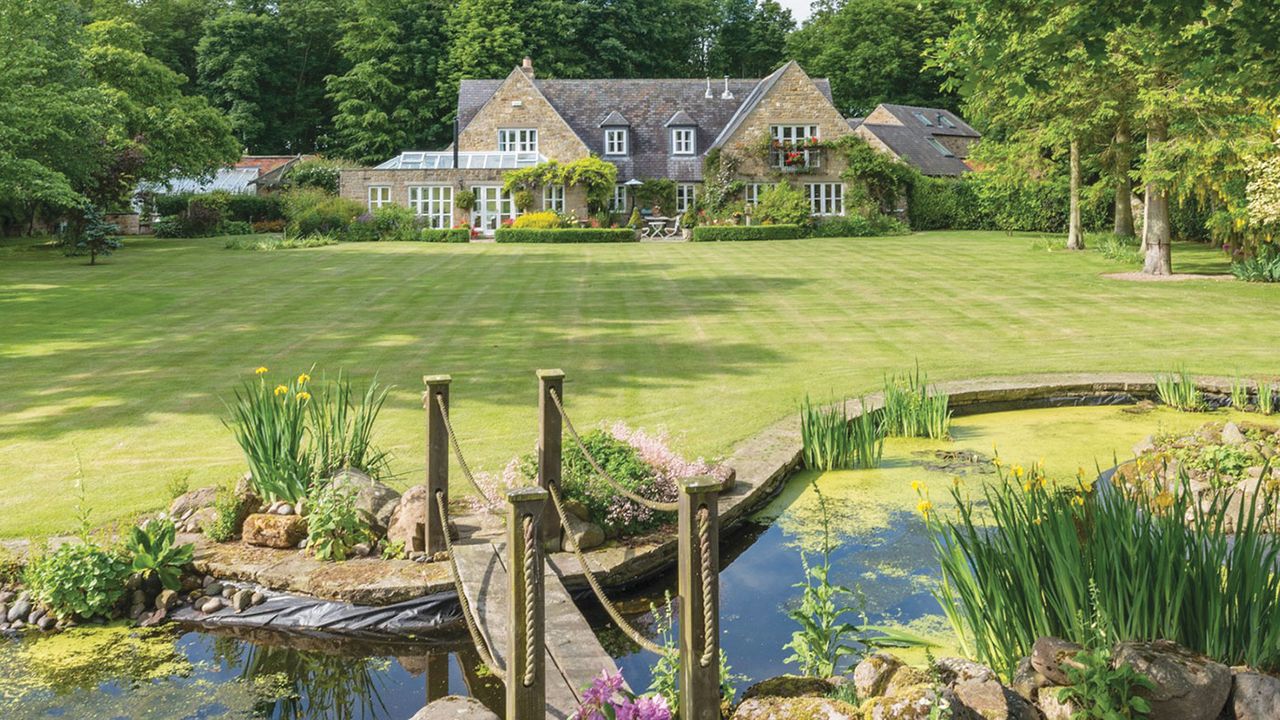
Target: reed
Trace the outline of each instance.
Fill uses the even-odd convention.
[[[1257,385],[1258,409],[1262,414],[1271,415],[1277,411],[1276,387],[1268,381],[1258,380]]]
[[[1027,656],[1036,637],[1051,635],[1083,643],[1100,630],[1092,625],[1103,622],[1105,635],[1116,640],[1172,640],[1229,665],[1245,664],[1268,672],[1280,669],[1280,542],[1259,525],[1274,509],[1273,496],[1258,497],[1229,514],[1225,500],[1202,507],[1187,490],[1185,476],[1181,490],[1089,492],[1084,486],[1068,492],[1047,485],[1042,470],[1014,468],[983,489],[984,509],[979,511],[953,487],[958,514],[946,520],[925,513],[943,576],[936,596],[962,643],[962,650],[1011,676],[1020,658]]]
[[[943,439],[947,437],[950,419],[949,398],[947,394],[930,390],[927,375],[923,374],[917,364],[914,371],[888,377],[884,380],[884,405],[881,417],[885,434],[892,436]]]
[[[1197,386],[1195,378],[1184,370],[1179,370],[1169,374],[1160,374],[1155,377],[1156,386],[1159,399],[1162,403],[1181,411],[1190,412],[1202,412],[1208,408],[1203,395]]]
[[[823,470],[878,467],[883,453],[884,436],[879,423],[872,412],[862,412],[856,417],[850,418],[844,402],[834,402],[823,405],[814,404],[807,395],[801,406],[801,430],[804,462],[809,469]],[[866,407],[866,402],[862,401],[861,407]]]
[[[1230,391],[1230,402],[1232,407],[1241,410],[1245,410],[1250,404],[1250,390],[1247,383],[1241,377],[1237,377],[1233,379]]]
[[[335,381],[322,381],[316,385],[314,402],[309,405],[313,447],[317,474],[323,478],[343,469],[358,469],[376,478],[386,475],[390,454],[374,446],[372,438],[373,427],[391,388],[381,386],[375,377],[358,395],[349,377],[340,371]]]
[[[231,430],[242,450],[250,471],[250,481],[258,495],[269,500],[284,500],[295,504],[304,497],[312,481],[312,456],[305,444],[307,433],[307,407],[311,397],[306,388],[305,375],[285,383],[272,383],[265,377],[263,368],[256,379],[245,381],[235,394],[235,401],[227,405],[232,418],[225,423]]]

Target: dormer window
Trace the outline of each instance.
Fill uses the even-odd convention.
[[[677,155],[692,155],[696,154],[696,138],[694,128],[673,128],[671,131],[671,142],[672,154]]]
[[[606,128],[604,131],[604,144],[606,156],[624,156],[628,154],[628,130],[625,128]]]

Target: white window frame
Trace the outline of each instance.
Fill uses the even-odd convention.
[[[695,205],[697,192],[695,184],[689,183],[681,183],[676,185],[676,210],[678,214],[682,214]]]
[[[562,184],[546,184],[543,190],[543,210],[565,213],[565,186]]]
[[[391,204],[391,187],[388,185],[370,185],[367,189],[367,206],[368,210],[372,211]]]
[[[628,187],[624,184],[616,184],[611,198],[609,203],[608,210],[612,213],[621,213],[626,211],[628,198]]]
[[[803,124],[779,124],[770,126],[771,139],[785,143],[800,140],[807,140],[811,138],[821,139],[819,125]]]
[[[499,128],[498,133],[498,152],[538,152],[538,132],[536,128]]]
[[[773,187],[774,183],[748,183],[744,189],[744,202],[748,205],[754,207],[758,205],[760,196],[767,190]]]
[[[629,133],[626,128],[616,127],[614,128],[606,128],[604,136],[604,154],[607,156],[625,156],[629,154]]]
[[[453,189],[451,185],[420,185],[408,187],[408,203],[418,217],[426,219],[426,226],[433,228],[450,228],[453,224]]]
[[[672,128],[671,133],[671,146],[673,155],[692,155],[696,154],[696,133],[694,128],[680,127],[682,128]]]
[[[840,183],[807,183],[805,187],[806,195],[810,205],[811,214],[815,216],[841,216],[845,215],[844,204],[844,185]]]

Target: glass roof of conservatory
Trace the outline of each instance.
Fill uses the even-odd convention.
[[[545,161],[545,157],[535,152],[459,152],[458,157],[458,169],[509,169],[529,167]],[[375,169],[453,169],[454,154],[450,151],[437,152],[405,152],[378,165]]]

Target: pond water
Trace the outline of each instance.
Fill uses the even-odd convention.
[[[945,653],[952,638],[932,593],[938,572],[911,482],[922,481],[937,511],[947,512],[953,482],[974,495],[991,475],[989,460],[997,451],[1005,464],[1043,463],[1052,479],[1072,483],[1081,470],[1087,478],[1129,456],[1131,447],[1147,435],[1164,430],[1188,430],[1206,421],[1233,418],[1231,413],[1185,414],[1162,408],[1139,414],[1120,407],[1072,407],[975,415],[954,419],[951,441],[889,440],[880,469],[797,474],[774,500],[722,546],[721,601],[722,643],[734,672],[746,677],[738,686],[788,671],[784,648],[795,625],[785,614],[798,602],[803,572],[800,552],[815,553],[823,546],[825,523],[833,549],[833,581],[859,590],[868,623],[904,626],[939,643],[935,654]],[[0,642],[0,717],[88,719],[269,718],[283,720],[406,720],[431,697],[447,693],[475,695],[492,707],[501,707],[501,685],[476,673],[478,660],[461,632],[428,640],[353,642],[318,636],[235,636],[169,628],[149,631],[115,626],[77,628],[63,634]],[[606,623],[598,608],[587,607],[605,646],[615,655],[633,689],[648,686],[653,655],[639,651]],[[674,577],[662,577],[619,598],[640,626],[653,626],[646,609],[674,588]]]

